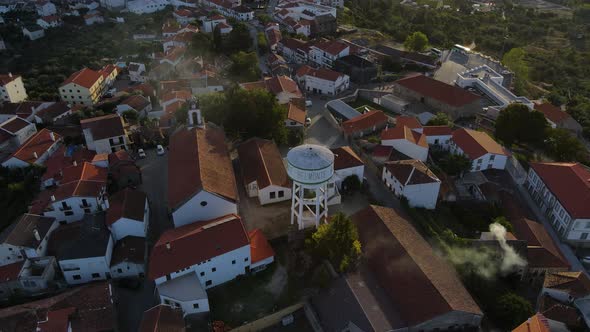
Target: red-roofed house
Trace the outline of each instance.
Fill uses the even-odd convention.
[[[63,169],[64,169],[75,164],[80,164],[84,162],[92,162],[96,154],[96,153],[85,148],[78,148],[74,149],[70,148],[66,149],[66,147],[62,145],[45,163],[46,171],[42,177],[42,186],[45,188],[58,184],[61,180],[63,175]]]
[[[563,240],[578,246],[590,246],[590,169],[578,163],[531,163],[525,186],[543,214],[547,216],[552,226]]]
[[[15,151],[12,155],[2,162],[2,166],[7,167],[26,167],[33,164],[38,165],[43,165],[48,158],[59,148],[62,140],[61,136],[47,129],[42,129],[30,138]]]
[[[126,188],[112,195],[109,199],[109,208],[106,217],[106,224],[110,231],[116,241],[120,240],[128,236],[133,236],[145,238],[147,233],[150,212],[147,197],[143,192]]]
[[[113,248],[110,264],[111,277],[115,278],[136,277],[143,278],[145,275],[146,248],[145,237],[127,236],[117,241]]]
[[[544,315],[540,313],[536,313],[535,315],[529,318],[524,322],[511,331],[514,332],[552,332],[563,331],[568,330],[565,324],[548,319]],[[554,327],[552,330],[551,326]]]
[[[590,278],[583,272],[580,271],[576,272],[560,272],[548,274],[545,278],[541,293],[547,295],[556,300],[562,303],[570,304],[577,299],[587,297],[590,293]]]
[[[19,147],[23,144],[33,135],[37,132],[36,125],[24,119],[17,116],[14,116],[9,119],[1,123],[0,124],[0,131],[11,137],[10,142],[15,148]]]
[[[149,272],[148,277],[155,282],[162,303],[181,307],[185,314],[209,311],[209,306],[205,289],[219,285],[251,272],[262,269],[273,261],[274,253],[265,240],[263,235],[253,231],[254,239],[254,249],[251,245],[251,240],[239,216],[231,214],[215,219],[187,225],[164,232],[154,246],[149,261]]]
[[[81,120],[80,122],[86,143],[88,149],[94,151],[98,154],[115,152],[122,149],[127,151],[132,143],[127,132],[127,125],[124,119],[117,114],[110,114],[103,116]]]
[[[536,103],[534,107],[538,111],[544,114],[546,119],[552,128],[561,128],[569,130],[577,134],[581,133],[583,129],[581,125],[566,112],[562,110],[558,107],[546,102],[541,104]]]
[[[80,104],[87,106],[91,106],[98,102],[102,94],[104,86],[104,77],[100,72],[92,70],[88,68],[83,68],[83,69],[74,73],[59,86],[59,92],[62,100],[72,105]]]
[[[27,95],[22,79],[21,75],[14,75],[11,73],[6,74],[0,74],[0,100],[5,102],[16,103],[24,101],[27,97]]]
[[[506,149],[491,138],[487,133],[464,128],[460,128],[453,132],[450,144],[450,149],[452,153],[464,155],[472,161],[472,166],[471,171],[478,171],[488,169],[505,169],[509,153]]]
[[[244,185],[249,197],[258,197],[259,203],[262,205],[279,202],[291,199],[291,182],[287,174],[279,149],[273,141],[256,138],[251,138],[238,146],[237,148]]]
[[[383,168],[382,179],[388,188],[398,197],[405,197],[411,207],[416,207],[430,209],[435,209],[441,184],[441,180],[421,161],[417,160],[400,160],[396,161],[386,162]]]
[[[426,104],[438,111],[442,111],[454,119],[466,116],[472,116],[481,111],[482,107],[480,97],[459,87],[451,85],[445,83],[423,75],[413,75],[397,80],[393,86],[396,94],[402,98]]]
[[[70,223],[81,219],[86,214],[93,213],[100,210],[107,210],[109,205],[106,193],[108,171],[103,168],[95,166],[87,162],[83,162],[63,169],[63,176],[59,186],[54,189],[45,191],[40,194],[37,200],[33,202],[33,208],[36,212],[40,212],[45,216],[54,217],[57,221]]]
[[[259,81],[243,83],[240,84],[241,87],[247,90],[258,89],[265,89],[275,95],[280,105],[289,103],[291,99],[298,98],[302,98],[303,96],[296,82],[287,76],[278,76],[276,77],[265,77],[263,80]]]
[[[5,299],[18,293],[22,295],[34,295],[47,290],[52,284],[54,280],[56,263],[55,258],[50,256],[45,257],[27,258],[24,260],[6,265],[0,266],[0,297]]]
[[[361,115],[346,121],[342,123],[342,130],[346,136],[358,137],[362,137],[382,129],[386,127],[389,120],[388,116],[381,111],[377,110],[371,110]]]
[[[350,51],[350,47],[346,44],[342,42],[335,40],[330,41],[322,41],[313,45],[310,47],[309,56],[310,60],[316,64],[321,67],[327,67],[332,68],[336,60],[345,56],[349,55]]]
[[[441,148],[447,151],[450,147],[450,141],[452,137],[452,129],[447,126],[442,125],[438,126],[426,126],[422,127],[422,131],[425,136],[426,134],[427,141],[429,145],[433,145]]]
[[[111,64],[107,64],[98,71],[102,76],[103,78],[103,85],[106,87],[111,87],[119,73],[120,69],[115,65]]]
[[[291,128],[297,127],[301,128],[305,125],[306,115],[307,115],[306,111],[294,103],[287,103],[288,110],[287,117],[285,120],[285,126],[288,127],[293,127]]]
[[[362,183],[364,176],[364,161],[348,146],[343,146],[331,150],[334,154],[334,175],[331,181],[340,189],[346,190],[348,188],[343,188],[343,182],[347,177],[356,176],[360,183]]]
[[[209,126],[204,129],[200,128],[186,129],[174,133],[170,139],[168,162],[168,206],[171,212],[175,228],[198,221],[213,219],[225,215],[237,213],[238,192],[232,164],[227,149],[223,130]]]
[[[145,97],[141,95],[131,95],[123,100],[120,104],[116,106],[117,113],[122,116],[125,111],[131,110],[137,112],[140,117],[146,116],[152,109],[151,101],[149,96]]]
[[[50,235],[58,226],[54,218],[31,214],[26,213],[16,220],[0,234],[0,266],[29,258],[41,257],[46,255],[47,247],[47,243]]]
[[[396,150],[412,159],[416,159],[422,161],[426,161],[428,156],[428,143],[425,135],[417,131],[413,131],[408,127],[404,125],[396,125],[395,127],[387,129],[381,132],[381,145],[391,146]]]
[[[57,15],[50,15],[48,16],[44,16],[37,19],[37,24],[43,28],[43,29],[54,28],[62,25],[63,24],[59,16]]]
[[[315,94],[321,94],[333,96],[337,95],[348,89],[350,81],[350,79],[348,75],[326,68],[322,68],[316,69],[305,65],[300,67],[296,73],[296,79],[305,91]]]

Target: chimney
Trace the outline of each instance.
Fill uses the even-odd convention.
[[[172,249],[171,248],[170,242],[167,242],[166,245],[166,249],[168,250]]]
[[[77,166],[77,162],[75,159],[73,162],[73,166]]]
[[[37,152],[33,152],[33,155],[35,159],[38,159],[38,155]]]
[[[55,202],[56,200],[55,196],[54,195],[50,195],[52,196],[50,197],[52,202]]]
[[[54,132],[51,132],[50,130],[50,136],[51,140],[55,142],[56,140]]]
[[[40,235],[37,229],[34,229],[33,232],[33,234],[36,240],[40,242],[41,240]]]

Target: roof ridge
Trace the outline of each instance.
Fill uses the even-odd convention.
[[[263,165],[266,175],[269,180],[269,183],[273,184],[272,178],[271,177],[268,171],[268,168],[266,164],[266,161],[263,154],[261,150],[261,145],[259,144],[260,140],[256,140],[255,142],[257,149],[259,155]]]

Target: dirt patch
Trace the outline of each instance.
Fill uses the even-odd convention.
[[[275,271],[269,283],[267,284],[265,289],[269,292],[278,297],[283,291],[288,282],[288,276],[286,268],[281,265]]]

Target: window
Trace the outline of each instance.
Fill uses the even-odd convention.
[[[586,240],[588,237],[588,233],[582,233],[580,237],[581,240]]]
[[[234,260],[232,260],[232,265],[235,265],[236,261]]]
[[[248,262],[249,260],[249,259],[247,256],[245,259],[244,257],[244,262]]]
[[[92,278],[99,278],[100,276],[100,274],[98,273],[92,273]]]
[[[71,211],[65,211],[65,216],[72,216],[74,213]]]
[[[203,207],[207,206],[208,203],[206,201],[202,201],[201,200],[200,205]]]
[[[270,197],[271,199],[275,199],[276,197],[276,192],[270,192]]]
[[[284,192],[285,191],[281,190],[279,191],[278,192],[278,197],[280,198],[284,197]]]
[[[194,303],[193,306],[194,309],[199,309],[199,304],[198,303]]]
[[[87,206],[89,206],[87,200],[86,199],[82,199],[82,205],[86,207]]]
[[[88,208],[87,208],[85,209],[84,210],[85,214],[90,214],[91,212],[92,211]]]
[[[169,281],[171,280],[171,278],[170,274],[167,274],[166,276],[166,280]]]
[[[212,281],[211,280],[207,280],[205,284],[207,286],[208,286],[212,285]]]
[[[477,162],[479,164],[483,163],[482,162],[482,159],[478,159]]]
[[[204,270],[203,272],[200,273],[200,276],[204,276],[205,274]]]
[[[216,268],[214,266],[212,269],[212,272],[216,272]]]
[[[490,161],[496,160],[495,159],[495,155],[491,155],[490,157]]]
[[[72,279],[73,278],[75,280],[80,280],[81,278],[81,276],[79,275],[73,275]]]
[[[122,273],[123,272],[121,268],[118,268],[117,271],[118,273]]]

